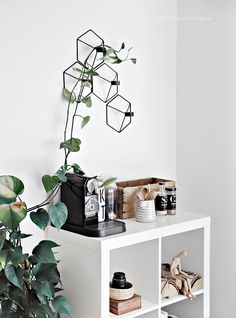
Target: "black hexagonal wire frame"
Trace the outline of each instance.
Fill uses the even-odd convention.
[[[69,76],[73,78],[78,80],[78,78],[68,73],[68,71],[72,68],[77,64],[90,69],[97,71],[101,67],[104,65],[108,66],[115,74],[114,80],[109,80],[99,75],[98,76],[105,81],[110,83],[110,87],[106,96],[107,96],[105,100],[101,98],[94,92],[93,81],[93,76],[88,76],[87,82],[88,80],[91,84],[91,91],[83,97],[87,97],[92,93],[98,98],[106,104],[106,124],[111,128],[117,132],[121,132],[130,124],[132,120],[131,120],[134,114],[131,110],[131,103],[126,99],[122,96],[118,94],[118,87],[120,83],[118,79],[118,73],[103,61],[97,65],[93,68],[94,65],[97,58],[98,53],[103,53],[105,49],[104,44],[104,40],[92,30],[90,29],[84,33],[79,37],[77,38],[76,53],[77,61],[68,67],[63,73],[63,89],[67,88],[66,85],[66,76]],[[92,68],[87,67],[84,63],[79,60],[79,56],[78,43],[79,41],[91,48],[91,53],[95,50],[95,56],[92,65],[88,66]],[[118,131],[116,128],[109,124],[109,108],[113,109],[113,110],[123,114],[123,119],[120,126],[120,128]],[[83,36],[85,36],[89,32],[91,32],[97,37],[101,40],[101,46],[94,47],[82,40]],[[128,105],[126,111],[123,111],[116,107],[112,107],[112,101],[118,97],[122,98]],[[110,92],[113,86],[116,86],[116,93],[109,97]],[[130,118],[129,122],[123,127],[126,117]],[[82,98],[82,94],[77,97],[77,103],[81,102],[78,98]]]
[[[131,103],[121,95],[118,94],[106,104],[106,124],[114,130],[120,133],[130,124],[134,115],[134,114],[131,109]],[[123,119],[121,122],[120,128],[119,130],[112,126],[109,122],[109,108],[122,114],[123,114]],[[124,111],[123,111],[116,107],[112,106],[112,102],[119,97],[125,101],[128,105],[127,109]],[[126,118],[129,117],[129,122],[124,126],[123,127]]]

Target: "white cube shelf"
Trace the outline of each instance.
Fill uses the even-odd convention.
[[[182,318],[210,318],[209,299],[210,238],[210,218],[189,212],[177,211],[176,216],[158,216],[156,222],[150,223],[139,223],[132,219],[125,220],[127,229],[125,233],[103,238],[92,238],[49,227],[47,236],[62,246],[58,250],[58,257],[61,261],[59,265],[62,277],[64,293],[72,303],[73,309],[73,318],[131,318],[135,317],[146,318],[160,318],[161,309]],[[204,287],[195,293],[195,298],[191,301],[181,295],[175,298],[161,300],[161,264],[165,262],[170,263],[172,258],[182,250],[187,250],[188,256],[182,260],[184,269],[193,271],[202,275],[204,279]],[[109,284],[115,271],[124,271],[128,280],[134,284],[135,291],[142,296],[142,308],[123,315],[117,316],[109,312]]]

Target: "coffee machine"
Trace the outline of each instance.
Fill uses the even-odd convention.
[[[67,182],[63,183],[61,187],[61,201],[67,206],[68,212],[68,217],[66,222],[62,228],[69,231],[91,237],[103,237],[116,234],[121,233],[126,231],[125,223],[121,221],[108,219],[105,207],[105,189],[98,186],[98,181],[96,177],[87,177],[74,174],[67,174]]]

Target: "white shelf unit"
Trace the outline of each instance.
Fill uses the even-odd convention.
[[[92,238],[72,233],[62,230],[58,231],[54,228],[49,228],[47,238],[55,241],[62,246],[58,250],[58,257],[61,261],[59,265],[62,277],[64,292],[71,302],[73,307],[73,318],[113,318],[117,317],[126,318],[138,317],[143,318],[160,318],[161,309],[182,318],[210,318],[209,299],[210,237],[210,218],[189,212],[177,211],[176,216],[158,216],[156,222],[150,223],[139,223],[132,219],[126,220],[127,232],[103,238]],[[168,262],[181,250],[187,250],[188,255],[183,261],[183,268],[201,274],[204,279],[204,287],[195,293],[196,297],[191,301],[181,295],[175,298],[161,300],[161,263]],[[142,296],[142,308],[123,315],[117,316],[109,312],[109,284],[115,271],[124,271],[128,280],[134,284],[135,291]]]

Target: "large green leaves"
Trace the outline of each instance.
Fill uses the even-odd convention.
[[[60,149],[66,149],[70,151],[71,152],[78,152],[80,149],[81,140],[77,138],[72,138],[65,141],[60,144]]]
[[[72,314],[72,308],[70,304],[65,297],[60,295],[61,296],[56,296],[52,302],[52,304],[54,308],[58,313],[67,315],[71,316]]]
[[[27,208],[25,203],[23,202],[15,202],[13,203],[0,205],[0,221],[8,228],[12,230],[16,229],[20,223],[26,216],[27,212],[26,211]]]
[[[50,297],[50,298],[54,297],[54,291],[52,287],[47,280],[34,280],[32,283],[33,290],[34,288],[39,295],[42,296]]]
[[[39,263],[33,268],[32,272],[36,279],[41,280],[47,280],[48,282],[55,283],[55,284],[60,282],[60,276],[59,272],[57,268],[57,264],[49,263],[51,264],[43,264]]]
[[[49,264],[51,263],[56,264],[57,262],[53,253],[50,241],[41,241],[33,250],[32,255],[33,253],[33,258],[34,262],[39,263],[45,263]],[[52,243],[56,244],[53,242],[52,242]],[[55,247],[55,246],[56,245],[52,246]]]
[[[12,265],[8,264],[5,268],[5,270],[4,271],[7,278],[12,284],[23,290],[23,270],[19,267],[15,267]]]
[[[30,217],[33,223],[35,223],[40,229],[45,230],[49,222],[49,216],[46,210],[42,208],[41,208],[36,211],[37,212],[32,212],[30,213]]]
[[[50,207],[49,212],[49,216],[51,221],[56,228],[59,229],[65,224],[68,215],[68,211],[67,208],[65,204],[61,202],[59,202],[54,205]]]
[[[44,175],[42,178],[42,182],[45,189],[47,193],[53,190],[55,187],[59,182],[59,178],[56,176]]]
[[[17,196],[23,193],[24,189],[24,186],[21,180],[13,176],[3,175],[4,176],[0,176],[0,204],[6,203],[10,203],[15,201]]]

